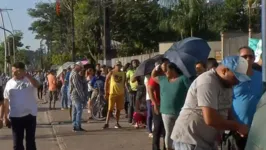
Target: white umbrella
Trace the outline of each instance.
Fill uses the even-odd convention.
[[[64,69],[68,69],[70,67],[74,66],[75,62],[67,62],[65,63],[61,66],[59,67],[57,71],[57,75],[55,76],[59,77],[61,73],[62,73]]]

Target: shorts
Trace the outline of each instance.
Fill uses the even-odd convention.
[[[111,95],[113,94],[109,95],[108,108],[109,111],[113,111],[114,109],[114,107],[115,105],[117,110],[122,110],[124,107],[124,95]]]
[[[88,101],[92,99],[91,98],[93,91],[88,91]]]

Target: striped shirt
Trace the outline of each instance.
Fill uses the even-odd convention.
[[[86,95],[84,91],[84,85],[83,81],[81,77],[77,72],[73,70],[71,73],[70,77],[69,88],[70,86],[70,91],[71,99],[74,101],[84,101],[86,99]]]

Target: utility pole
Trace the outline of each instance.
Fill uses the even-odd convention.
[[[261,9],[262,14],[261,18],[262,22],[261,20],[261,25],[262,41],[262,64],[263,62],[262,67],[262,71],[263,75],[262,78],[264,86],[264,91],[266,88],[266,42],[265,44],[266,40],[266,0],[262,0]]]
[[[8,71],[7,70],[7,52],[8,54],[7,49],[7,42],[6,44],[7,40],[7,39],[5,27],[3,15],[3,11],[9,11],[14,9],[0,9],[0,13],[2,22],[2,26],[4,29],[4,42],[5,54],[4,69],[4,71],[5,75]]]
[[[104,0],[104,54],[103,52],[104,56],[104,62],[106,65],[110,65],[110,59],[111,59],[110,57],[111,45],[110,28],[110,6],[112,2],[112,0]]]
[[[71,0],[71,19],[72,17],[71,21],[72,19],[71,25],[72,23],[72,61],[75,62],[76,61],[76,57],[75,44],[75,24],[74,20],[75,22],[74,17],[74,0]]]

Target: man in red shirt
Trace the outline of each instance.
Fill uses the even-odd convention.
[[[153,78],[150,78],[148,84],[148,93],[152,102],[153,110],[153,120],[154,124],[153,135],[153,140],[152,149],[155,150],[160,150],[160,138],[162,134],[164,139],[165,134],[165,131],[163,122],[162,117],[160,111],[160,88],[159,84],[155,82]],[[165,142],[164,144],[164,150],[165,148]]]

